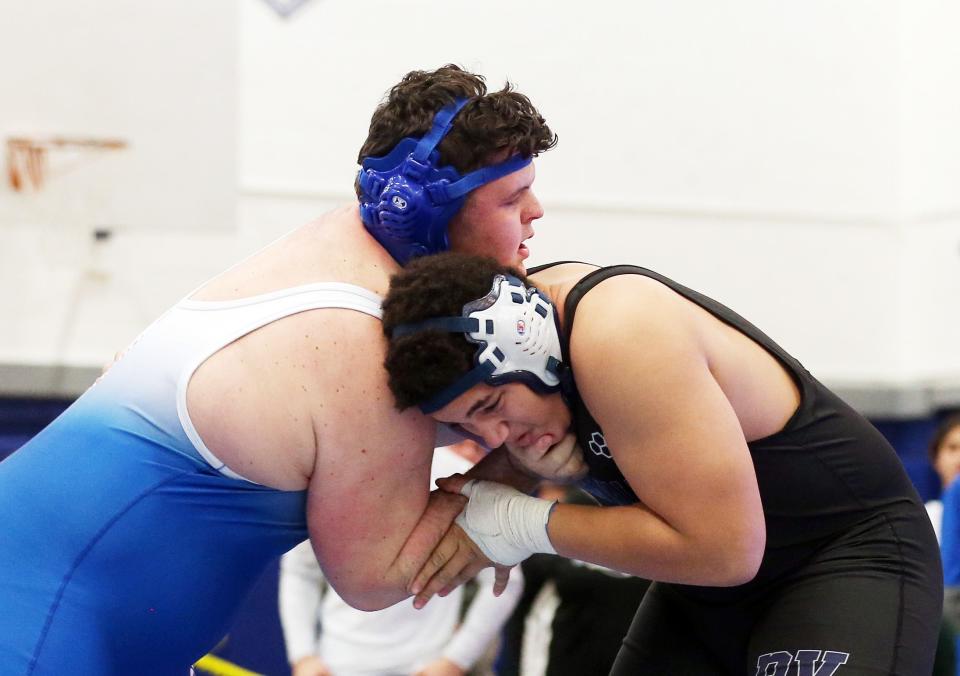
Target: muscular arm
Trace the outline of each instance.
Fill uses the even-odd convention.
[[[702,337],[684,300],[648,280],[627,278],[616,283],[604,282],[586,297],[578,310],[571,346],[578,387],[588,407],[602,428],[616,463],[643,504],[621,507],[558,505],[550,519],[548,533],[559,554],[588,561],[650,579],[693,584],[723,586],[744,583],[755,575],[765,547],[764,519],[752,461],[737,416],[713,376]]]
[[[361,354],[343,354],[337,367],[344,376],[323,404],[315,423],[318,451],[308,490],[308,524],[313,547],[328,582],[348,604],[367,611],[384,608],[408,597],[407,586],[462,507],[463,498],[437,492],[432,499],[428,488],[435,433],[434,424],[416,410],[396,411],[378,360],[368,350]]]

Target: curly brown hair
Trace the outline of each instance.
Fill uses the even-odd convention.
[[[535,156],[555,146],[558,139],[526,96],[515,91],[509,82],[498,92],[488,93],[483,76],[471,73],[452,63],[432,71],[412,71],[390,90],[385,100],[376,109],[371,120],[368,137],[359,151],[358,164],[366,158],[387,155],[404,137],[420,137],[428,131],[438,110],[460,98],[471,99],[457,115],[449,132],[438,146],[442,166],[451,165],[462,174],[493,163],[504,153]]]
[[[389,341],[385,364],[389,378],[389,386],[394,395],[398,409],[402,410],[428,400],[456,381],[472,368],[477,345],[468,341],[464,335],[429,329],[397,337],[391,336],[397,326],[439,317],[460,316],[466,303],[483,297],[490,291],[494,277],[499,274],[510,274],[524,280],[524,275],[516,269],[497,263],[493,258],[448,252],[415,259],[391,278],[389,291],[383,303],[382,327]]]

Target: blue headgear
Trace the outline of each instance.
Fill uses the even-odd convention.
[[[467,99],[458,99],[455,103],[445,106],[435,114],[432,129],[421,139],[405,137],[384,157],[365,157],[358,175],[360,192],[360,215],[364,226],[401,265],[414,257],[448,250],[447,223],[461,207],[468,193],[481,186],[527,166],[533,158],[516,155],[503,162],[476,170],[462,177],[453,166],[440,167],[437,146],[452,126],[454,116],[467,103]]]
[[[454,333],[463,333],[469,341],[478,344],[473,369],[420,406],[426,415],[439,410],[481,381],[496,386],[511,382],[522,382],[541,394],[559,391],[563,382],[562,357],[557,320],[553,304],[534,287],[527,288],[517,277],[500,274],[495,277],[490,292],[482,298],[463,305],[462,316],[433,318],[416,323],[397,326],[392,333],[393,338],[421,331],[432,329]]]

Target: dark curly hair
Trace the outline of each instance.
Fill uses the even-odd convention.
[[[472,368],[477,345],[468,341],[464,335],[434,330],[425,330],[395,338],[391,335],[397,326],[437,317],[460,316],[465,303],[484,297],[490,290],[496,274],[510,274],[524,280],[524,275],[515,269],[499,264],[492,258],[449,252],[415,259],[391,278],[389,291],[383,303],[383,329],[389,341],[385,364],[389,378],[389,386],[396,400],[397,407],[401,410],[428,400],[456,381]]]
[[[535,156],[555,146],[558,139],[526,96],[515,91],[509,82],[498,92],[488,93],[483,76],[471,73],[452,63],[433,71],[412,71],[390,90],[385,101],[379,105],[372,116],[368,136],[359,152],[358,163],[362,163],[365,158],[382,156],[390,152],[400,140],[408,136],[419,137],[429,131],[437,110],[459,98],[471,99],[457,115],[449,132],[439,144],[441,165],[451,165],[462,174],[493,163],[500,153],[519,154],[525,157]]]

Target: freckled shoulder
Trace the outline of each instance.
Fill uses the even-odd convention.
[[[324,384],[318,394],[314,408],[319,451],[337,454],[344,448],[391,448],[398,444],[420,449],[426,439],[432,441],[434,434],[433,423],[415,409],[399,412],[387,382],[387,374],[383,364],[387,344],[379,321],[371,317],[346,311],[338,311],[337,330],[327,337],[322,352],[329,352],[316,362],[317,376]],[[307,351],[316,351],[316,345],[307,344]]]

